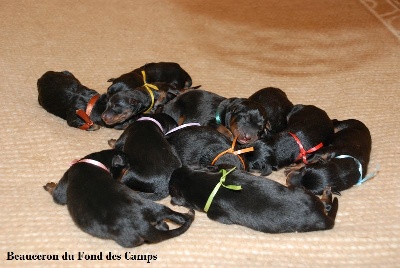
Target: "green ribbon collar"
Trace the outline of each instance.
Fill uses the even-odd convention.
[[[225,185],[224,183],[227,175],[237,168],[235,167],[234,167],[228,171],[224,170],[226,169],[222,169],[221,168],[220,173],[222,173],[220,180],[220,181],[215,187],[211,193],[205,205],[204,210],[206,212],[208,211],[213,200],[221,185],[222,186],[228,189],[238,191],[238,190],[242,190],[242,187],[239,185]]]

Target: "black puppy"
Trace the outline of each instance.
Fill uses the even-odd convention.
[[[117,78],[112,78],[107,81],[112,83],[107,90],[108,97],[120,91],[132,90],[138,87],[140,87],[147,83],[162,82],[170,84],[174,87],[179,89],[188,88],[192,85],[192,80],[190,76],[178,63],[170,62],[160,62],[156,63],[149,63],[136,69],[128,73],[122,75]]]
[[[98,130],[101,126],[119,129],[123,129],[131,122],[127,121],[123,122],[121,121],[116,124],[106,125],[101,116],[106,108],[107,100],[107,94],[100,94],[96,91],[88,88],[80,83],[80,81],[71,73],[67,71],[60,72],[48,71],[39,78],[37,82],[38,94],[38,102],[46,111],[64,119],[69,126],[89,131]]]
[[[164,106],[163,112],[168,114],[176,120],[179,125],[186,123],[195,122],[204,125],[212,126],[232,140],[236,137],[238,142],[242,144],[251,143],[258,139],[260,135],[264,132],[267,124],[267,120],[265,110],[259,103],[243,98],[231,98],[227,99],[214,93],[203,90],[188,90],[188,91],[176,97]]]
[[[287,126],[287,116],[293,108],[293,104],[288,98],[285,92],[278,88],[271,87],[267,87],[259,90],[253,94],[249,98],[250,100],[255,101],[261,104],[265,109],[268,120],[269,126],[267,129],[268,130],[268,134],[272,135],[284,130]]]
[[[245,156],[249,162],[250,169],[259,171],[264,175],[269,175],[273,170],[277,170],[301,160],[307,164],[307,158],[324,145],[330,143],[334,133],[333,124],[326,112],[316,106],[310,105],[306,105],[296,104],[288,115],[288,124],[286,130],[282,131],[270,138],[263,140],[259,140],[252,144],[254,148],[254,152],[246,154]]]
[[[123,169],[127,167],[128,162],[123,153],[115,150],[106,150],[87,155],[69,168],[58,183],[48,183],[43,187],[51,193],[55,202],[62,205],[66,204],[73,220],[80,229],[96,237],[114,240],[123,247],[132,247],[140,245],[145,242],[156,243],[182,234],[189,228],[194,218],[194,211],[184,214],[176,212],[162,205],[140,197],[133,191],[116,180]],[[172,230],[168,230],[167,219],[182,226]]]
[[[245,160],[241,155],[252,149],[253,148],[244,148],[240,152],[233,143],[226,137],[213,128],[208,126],[190,126],[184,127],[181,124],[180,129],[166,134],[166,139],[172,146],[179,157],[183,165],[195,165],[205,167],[210,165],[229,164],[240,169],[247,169],[247,164]]]
[[[67,71],[60,72],[48,71],[39,78],[37,82],[38,94],[38,103],[47,111],[66,120],[69,126],[86,130],[98,130],[100,127],[105,125],[101,118],[101,114],[105,110],[107,99],[106,93],[101,95],[96,91],[88,88],[80,83],[78,79],[71,73]]]
[[[164,137],[164,133],[177,126],[176,122],[168,115],[160,113],[140,118],[125,129],[121,136],[115,142],[114,148],[124,152],[129,156],[130,167],[120,180],[130,188],[136,190],[140,196],[154,200],[159,200],[168,196],[168,185],[170,176],[175,169],[180,167],[181,163],[179,158]]]
[[[139,87],[125,91],[120,91],[114,94],[108,99],[105,111],[103,112],[101,117],[106,124],[111,125],[120,123],[135,117],[144,113],[154,113],[162,107],[166,103],[181,93],[184,89],[179,89],[170,84],[162,82],[155,82],[153,84]]]
[[[247,172],[238,170],[221,170],[222,173],[204,169],[196,170],[183,166],[172,174],[170,184],[171,203],[206,212],[208,217],[213,220],[226,224],[236,224],[248,227],[258,231],[270,233],[297,232],[303,232],[329,229],[333,228],[338,206],[337,198],[332,199],[331,193],[328,188],[322,198],[325,204],[317,197],[309,191],[296,187],[286,187],[275,181],[253,175]]]
[[[287,179],[287,185],[302,186],[310,190],[316,194],[321,194],[325,187],[330,186],[332,191],[339,192],[348,189],[354,185],[362,182],[367,173],[367,169],[370,158],[371,146],[372,141],[369,129],[361,122],[355,119],[351,119],[342,121],[333,120],[335,131],[333,142],[329,145],[316,152],[312,158],[320,161],[309,165],[290,168],[286,169]]]

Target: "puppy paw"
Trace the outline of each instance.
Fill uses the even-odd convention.
[[[330,186],[325,187],[325,188],[321,197],[321,200],[323,203],[324,204],[326,213],[328,214],[332,207],[332,191]]]
[[[57,185],[57,184],[53,182],[50,182],[48,183],[42,187],[51,194],[53,193],[54,189]]]
[[[112,139],[108,140],[109,147],[110,146],[113,150],[115,148],[116,140],[117,139]]]
[[[100,125],[94,124],[90,126],[87,130],[88,131],[95,131],[100,129],[102,127]]]
[[[260,175],[263,176],[267,176],[271,174],[272,174],[272,169],[269,167],[265,168],[264,168],[260,170]]]

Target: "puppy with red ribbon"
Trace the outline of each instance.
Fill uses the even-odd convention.
[[[369,130],[365,124],[358,120],[354,119],[349,119],[341,121],[335,119],[333,121],[335,132],[332,143],[328,144],[316,152],[310,160],[314,164],[306,165],[300,165],[293,167],[288,167],[285,171],[287,178],[287,184],[289,185],[307,188],[315,194],[321,194],[326,186],[330,186],[334,192],[339,192],[350,188],[355,185],[359,185],[365,181],[375,176],[376,171],[367,175],[368,164],[369,164],[372,142],[371,135]]]
[[[308,164],[308,159],[311,155],[324,146],[324,144],[329,144],[334,134],[333,123],[325,111],[313,105],[306,105],[296,104],[288,115],[287,128],[270,138],[259,140],[252,144],[254,148],[254,152],[245,155],[251,170],[259,171],[264,175],[270,174],[273,170],[277,170],[295,163],[301,160],[304,164]]]

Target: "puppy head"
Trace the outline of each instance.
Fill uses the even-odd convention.
[[[118,92],[123,91],[127,91],[132,90],[143,85],[143,78],[141,75],[134,72],[131,72],[124,74],[117,78],[111,78],[106,82],[112,82],[112,84],[108,87],[107,92],[108,97],[110,98],[110,97]]]
[[[224,116],[224,125],[232,132],[233,136],[238,137],[237,141],[242,144],[251,143],[259,139],[260,135],[265,131],[268,126],[267,116],[264,107],[258,103],[244,98],[229,98],[231,99],[224,100],[221,104],[223,108],[222,110],[221,117]]]
[[[108,125],[112,125],[123,122],[142,112],[147,108],[146,105],[148,101],[148,93],[144,92],[142,88],[136,88],[135,90],[127,91],[120,91],[111,96],[108,100],[105,111],[101,115],[102,120]]]
[[[82,85],[79,81],[73,74],[68,71],[57,72],[55,71],[48,71],[42,75],[37,82],[37,86],[39,91],[39,93],[41,88],[46,87],[44,88],[49,87],[62,88],[66,86],[69,87],[77,87],[77,85]]]
[[[314,167],[304,167],[298,170],[294,170],[287,174],[286,184],[290,187],[300,187],[305,188],[309,190],[313,193],[318,195],[322,194],[323,190],[324,190],[325,186],[330,185],[328,186],[333,186],[329,180],[329,175],[324,174],[325,169],[322,165],[314,164]]]

